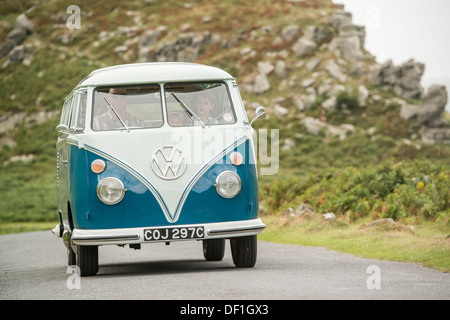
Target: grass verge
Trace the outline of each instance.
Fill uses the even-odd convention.
[[[5,223],[0,223],[0,235],[27,232],[39,231],[43,231],[48,230],[49,232],[54,228],[58,221],[53,222],[27,222]]]
[[[258,236],[260,240],[279,243],[307,246],[317,246],[336,251],[351,254],[359,257],[372,259],[414,263],[419,263],[427,267],[433,268],[442,272],[450,272],[450,240],[449,236],[450,230],[448,221],[439,223],[433,222],[420,222],[413,225],[401,223],[392,226],[384,225],[365,227],[365,224],[369,222],[369,217],[350,224],[339,218],[331,221],[325,220],[319,215],[297,218],[284,216],[268,215],[261,218],[267,226],[266,230]]]

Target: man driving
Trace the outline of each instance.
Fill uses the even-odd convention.
[[[111,88],[108,93],[104,98],[104,100],[107,105],[107,111],[94,117],[93,126],[93,130],[109,130],[122,128],[139,127],[145,127],[144,121],[127,111],[127,89],[122,87]]]

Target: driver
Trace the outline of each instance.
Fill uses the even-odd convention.
[[[145,127],[145,124],[143,120],[128,112],[127,109],[127,88],[111,88],[108,94],[105,98],[107,103],[107,111],[101,115],[95,116],[93,123],[93,130],[108,130],[122,128],[124,127],[124,123],[128,127]]]

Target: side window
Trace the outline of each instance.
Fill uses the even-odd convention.
[[[77,131],[82,131],[85,127],[87,92],[83,91],[84,92],[76,92],[73,97],[71,104],[71,108],[70,129]]]
[[[66,99],[64,104],[63,109],[61,116],[60,124],[64,124],[68,126],[69,126],[69,122],[71,110],[71,106],[72,96],[70,96],[70,97]]]

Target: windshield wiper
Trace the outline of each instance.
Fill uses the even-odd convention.
[[[201,123],[203,128],[205,127],[205,123],[199,118],[197,114],[196,114],[182,101],[176,96],[174,92],[172,92],[173,97],[185,108],[188,112],[187,112],[190,117],[195,116]]]
[[[130,132],[130,130],[123,120],[121,118],[113,107],[108,101],[105,96],[104,98],[105,100],[113,112],[119,120],[123,126],[124,127],[126,128],[127,132]]]

